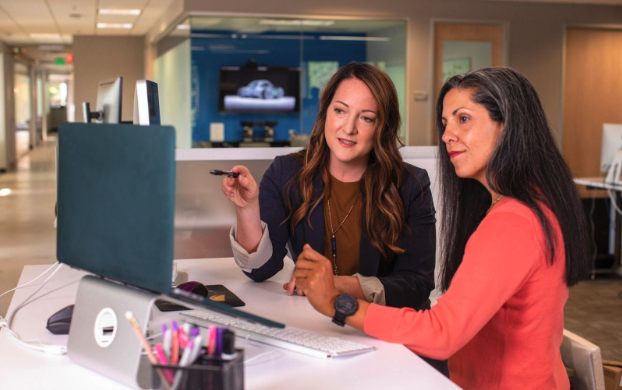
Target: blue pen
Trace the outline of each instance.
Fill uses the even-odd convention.
[[[217,329],[216,342],[215,356],[220,358],[223,352],[223,336],[224,332],[228,330],[227,328],[218,327]]]

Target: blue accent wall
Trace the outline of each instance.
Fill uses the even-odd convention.
[[[307,64],[311,61],[329,61],[338,62],[340,66],[353,62],[365,62],[367,57],[366,41],[323,40],[319,37],[332,35],[360,37],[366,34],[342,34],[308,33],[300,34],[276,32],[269,32],[246,34],[235,31],[208,31],[192,30],[191,38],[192,56],[192,95],[193,123],[193,142],[209,141],[209,126],[211,122],[225,123],[225,142],[240,142],[243,137],[240,121],[278,121],[274,137],[275,141],[286,141],[289,136],[289,130],[310,134],[318,111],[319,89],[309,90],[307,86],[308,75]],[[292,113],[258,113],[254,114],[224,113],[218,111],[219,79],[221,66],[244,66],[251,58],[260,66],[277,67],[301,67],[301,96],[300,112]]]

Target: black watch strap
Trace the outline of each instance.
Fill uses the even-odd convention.
[[[337,311],[336,310],[334,317],[332,318],[332,322],[340,326],[345,326],[346,315],[343,314]]]

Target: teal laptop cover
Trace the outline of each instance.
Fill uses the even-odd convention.
[[[107,278],[157,292],[171,292],[174,231],[175,178],[175,130],[169,126],[147,126],[75,123],[62,123],[59,128],[57,193],[58,197],[57,243],[57,257],[60,262]]]

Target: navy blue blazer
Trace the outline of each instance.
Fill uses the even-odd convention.
[[[362,224],[362,236],[360,242],[360,275],[377,277],[384,286],[387,306],[421,309],[429,309],[429,295],[434,286],[434,273],[436,249],[436,222],[429,177],[426,171],[405,163],[404,180],[400,192],[406,216],[401,246],[406,252],[393,256],[392,261],[382,258],[380,252],[373,247],[367,236],[366,224],[364,214]],[[325,227],[323,203],[321,201],[310,215],[311,227],[306,218],[297,225],[292,232],[284,186],[302,167],[301,163],[291,155],[277,157],[261,179],[259,196],[261,220],[267,224],[273,249],[272,257],[261,267],[245,273],[252,279],[259,282],[270,278],[283,268],[283,260],[287,253],[287,244],[291,242],[291,252],[294,262],[307,242],[314,250],[324,254]],[[290,194],[291,205],[296,209],[303,201],[295,183]],[[318,174],[313,180],[314,190],[313,201],[317,200],[323,189],[323,181]]]

